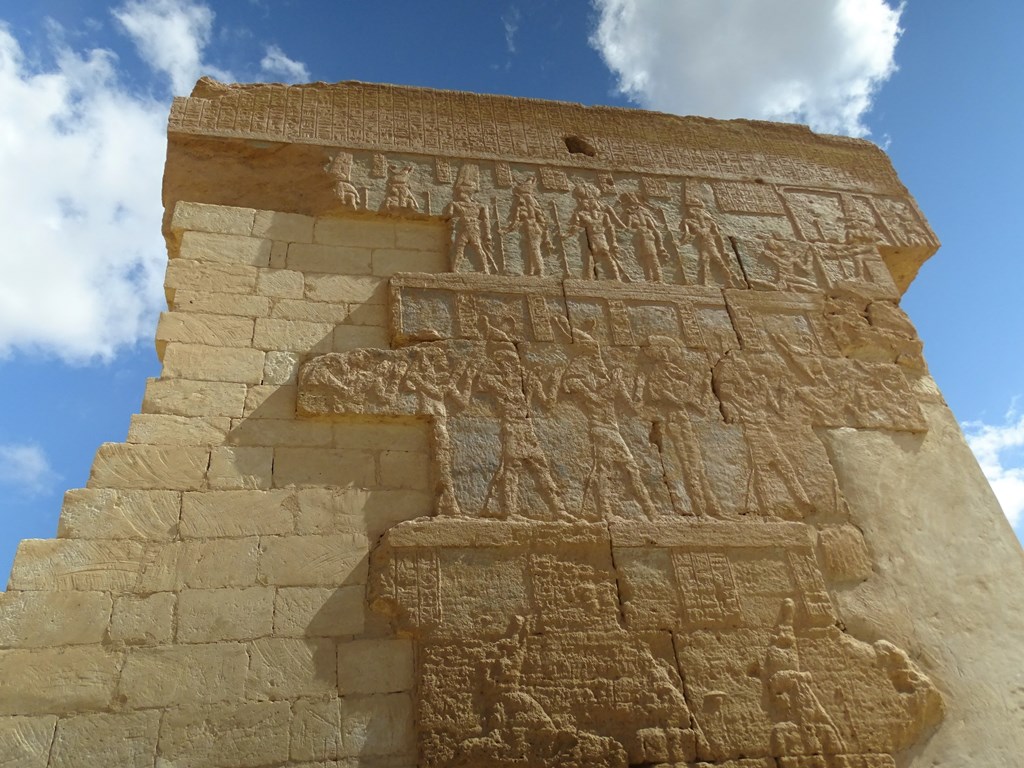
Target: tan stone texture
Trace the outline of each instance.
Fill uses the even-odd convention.
[[[898,300],[938,240],[877,146],[792,126],[695,118],[358,83],[226,86],[205,80],[172,107],[164,191],[168,305],[155,334],[163,374],[150,382],[126,440],[99,448],[87,488],[67,492],[56,539],[23,541],[0,605],[0,765],[267,768],[567,768],[835,768],[1016,767],[1024,749],[1023,558],[923,361],[921,343]]]

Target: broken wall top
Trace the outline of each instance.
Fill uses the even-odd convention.
[[[286,86],[277,84],[227,85],[203,78],[188,98],[175,98],[169,121],[169,150],[163,200],[168,213],[179,200],[264,208],[314,215],[328,213],[337,202],[322,170],[337,148],[559,166],[551,172],[612,170],[648,174],[655,195],[661,176],[720,182],[716,192],[721,209],[751,214],[776,213],[799,219],[802,213],[790,210],[784,192],[814,190],[835,196],[854,193],[876,199],[881,254],[899,291],[905,291],[923,262],[937,250],[938,242],[883,151],[868,141],[813,133],[806,126],[742,120],[725,121],[632,110],[510,97],[353,82]]]

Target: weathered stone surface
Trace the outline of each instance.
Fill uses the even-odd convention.
[[[201,645],[184,645],[129,649],[119,681],[118,696],[129,709],[176,706],[192,706],[206,703],[241,700],[244,690],[248,658],[245,647],[239,643],[217,643]]]
[[[20,717],[0,717],[0,753],[8,766],[16,768],[47,768],[57,718],[54,716]]]
[[[171,592],[157,592],[149,595],[123,595],[115,599],[109,627],[109,640],[115,644],[136,645],[159,645],[169,643],[172,639],[175,615],[176,594]]]
[[[202,381],[191,381],[180,379],[150,379],[147,385],[142,407],[143,413],[168,414],[187,417],[202,416],[241,416],[247,387],[241,383]]]
[[[65,494],[57,533],[61,538],[167,540],[176,536],[181,503],[181,493],[174,491],[138,491],[107,489],[74,489]]]
[[[161,723],[160,730],[158,765],[191,767],[218,766],[225,768],[254,768],[261,766],[286,764],[289,756],[289,725],[290,707],[287,702],[269,702],[265,703],[240,703],[201,707],[190,706],[168,712]]]
[[[319,638],[262,638],[247,644],[250,659],[246,687],[247,696],[252,699],[269,700],[289,699],[304,696],[322,696],[337,692],[337,673],[336,648],[333,641]]]
[[[249,639],[271,635],[273,630],[274,612],[274,590],[266,587],[249,587],[232,589],[187,589],[179,592],[177,602],[176,641],[180,643],[199,643]]]
[[[100,447],[94,461],[88,484],[89,488],[189,490],[199,488],[204,484],[210,459],[210,452],[202,447],[156,446],[109,443]]]
[[[160,716],[158,710],[124,714],[96,714],[80,715],[61,719],[57,726],[50,763],[53,768],[73,768],[84,765],[124,766],[128,768],[147,768],[153,765],[156,756]]]
[[[260,578],[267,583],[282,586],[299,586],[348,585],[365,583],[368,543],[365,537],[357,534],[335,534],[333,535],[279,536],[264,537],[261,541],[261,555],[259,565]]]
[[[39,593],[10,591],[0,593],[0,648],[28,648],[103,643],[111,615],[112,603],[110,595],[105,593],[76,591]]]
[[[407,691],[413,689],[413,647],[409,639],[373,639],[341,643],[338,647],[338,688],[342,696],[369,694],[380,694]]]
[[[0,715],[21,714],[60,714],[106,709],[112,704],[123,659],[122,654],[97,645],[87,645],[33,650],[0,650]]]
[[[361,585],[336,587],[282,587],[277,589],[274,611],[274,634],[283,637],[307,636],[312,637],[352,636],[362,633],[365,623],[365,587]]]
[[[238,490],[228,491],[191,492],[184,494],[181,517],[181,533],[183,537],[197,538],[236,537],[263,535],[286,534],[294,531],[296,502],[292,493],[285,491]]]

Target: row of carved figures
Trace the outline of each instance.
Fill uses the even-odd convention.
[[[440,213],[449,224],[451,269],[492,274],[513,273],[513,267],[506,261],[504,236],[515,233],[519,241],[522,275],[544,277],[550,260],[560,261],[560,274],[571,277],[577,269],[582,279],[638,280],[658,283],[679,281],[728,287],[747,287],[749,281],[732,241],[727,237],[702,199],[686,194],[682,217],[677,232],[670,224],[664,210],[640,192],[626,191],[615,195],[613,180],[597,184],[578,179],[571,188],[575,206],[564,229],[553,200],[546,205],[537,197],[537,176],[532,174],[514,178],[511,203],[504,218],[499,212],[497,199],[478,201],[480,167],[469,163],[460,168],[448,203]],[[383,196],[376,211],[390,215],[431,214],[429,193],[423,206],[411,183],[416,166],[390,164],[377,169],[385,178]],[[815,271],[797,243],[773,234],[764,242],[761,257],[776,274],[780,283],[798,283],[800,288],[816,287]],[[872,248],[886,239],[863,206],[845,200],[839,223],[845,234],[837,244]],[[370,207],[365,188],[361,192],[351,181],[352,155],[339,155],[328,167],[340,209],[366,212]],[[578,240],[580,268],[571,267],[568,249],[573,238]],[[696,254],[696,265],[686,265],[681,249],[688,244]],[[805,222],[812,230],[812,241],[829,242],[823,230]],[[632,253],[624,253],[618,234],[626,232]],[[916,240],[923,236],[917,222],[904,221],[906,228],[913,224]],[[632,270],[625,268],[630,258],[637,267]]]

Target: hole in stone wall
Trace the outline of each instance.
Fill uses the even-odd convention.
[[[572,154],[583,154],[590,157],[596,156],[597,152],[595,147],[585,139],[577,135],[565,136],[564,140],[567,150]]]

